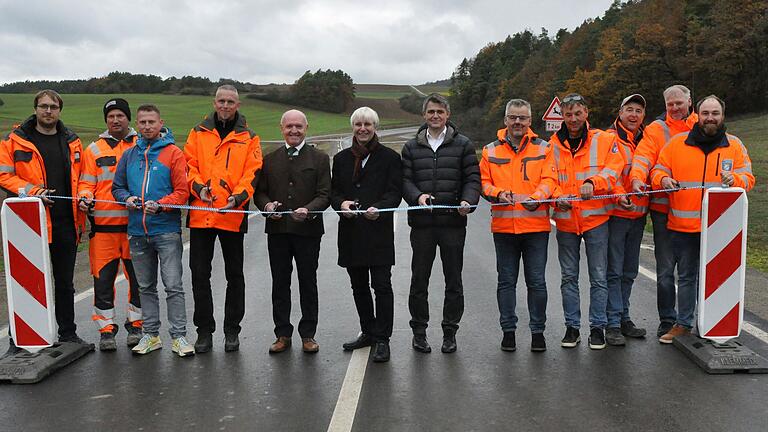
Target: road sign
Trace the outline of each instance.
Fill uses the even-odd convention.
[[[559,131],[562,125],[562,121],[546,121],[546,131],[550,132],[554,132]]]
[[[748,203],[745,191],[741,188],[721,188],[717,187],[705,190],[702,207],[699,290],[698,299],[698,326],[700,335],[715,342],[720,343],[739,336],[743,317],[747,235],[747,211]]]
[[[55,317],[53,287],[50,274],[51,270],[45,209],[39,198],[29,197],[25,198],[9,198],[4,201],[0,213],[0,221],[2,225],[3,245],[10,326],[11,334],[17,346],[34,353],[52,345],[56,339],[57,327]]]
[[[562,122],[564,118],[563,117],[559,97],[555,96],[549,106],[542,118],[542,120],[547,121],[553,121]]]

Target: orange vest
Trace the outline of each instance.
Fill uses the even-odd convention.
[[[106,200],[115,201],[112,192],[112,184],[116,169],[123,152],[134,145],[137,137],[136,132],[132,129],[124,139],[119,141],[113,138],[106,132],[102,133],[97,141],[90,144],[85,150],[83,154],[82,168],[78,188],[78,196],[85,196],[99,200]],[[91,224],[91,232],[127,232],[128,211],[123,204],[96,202],[92,211],[88,214]]]
[[[8,192],[10,196],[17,196],[19,190],[23,190],[28,194],[34,194],[47,187],[46,174],[42,157],[35,145],[26,138],[26,132],[20,127],[15,129],[0,144],[0,186]],[[77,191],[80,172],[82,147],[79,137],[69,130],[65,128],[59,132],[64,134],[68,142],[70,161],[70,176],[71,188],[73,192]],[[72,200],[72,206],[75,224],[75,228],[78,241],[84,229],[84,216],[78,210],[78,204],[76,200]],[[46,214],[49,244],[52,240],[52,224],[49,210],[46,206]],[[32,116],[26,121],[25,125],[35,121]]]
[[[632,179],[638,179],[647,184],[650,183],[650,171],[655,164],[662,149],[672,136],[685,132],[689,132],[698,121],[697,113],[693,113],[683,120],[674,120],[667,114],[655,120],[645,128],[642,140],[638,144],[633,157],[633,162],[629,177],[631,183]],[[664,193],[650,194],[650,209],[668,214],[669,202],[668,194]]]
[[[720,178],[722,163],[730,160],[734,177],[734,187],[740,187],[748,191],[755,185],[755,178],[751,170],[751,162],[746,149],[739,138],[726,133],[727,138],[713,151],[706,155],[699,147],[686,143],[689,133],[685,132],[674,136],[660,153],[657,163],[651,171],[652,186],[657,189],[661,188],[661,180],[665,177],[670,177],[679,182],[682,187],[704,186],[708,188],[722,186]],[[671,230],[683,232],[701,232],[701,212],[704,189],[681,190],[670,194],[670,206],[667,227]]]
[[[483,196],[489,201],[496,202],[499,194],[504,191],[508,191],[521,200],[529,198],[536,200],[549,198],[555,190],[557,182],[553,162],[552,145],[541,139],[529,129],[521,141],[517,153],[506,142],[506,128],[497,132],[498,139],[484,147],[480,164]],[[491,231],[495,233],[505,233],[518,234],[534,232],[550,231],[548,205],[541,205],[534,211],[529,211],[516,202],[514,205],[494,206],[491,211],[492,215]]]
[[[554,196],[570,195],[579,196],[579,188],[588,180],[594,185],[594,194],[599,195],[615,193],[614,189],[623,166],[623,161],[613,135],[597,129],[588,129],[585,141],[575,154],[572,154],[570,148],[560,141],[556,132],[549,141],[553,144],[554,161],[558,176],[558,190]],[[612,199],[571,201],[572,209],[565,211],[560,211],[555,207],[552,217],[555,221],[558,230],[574,233],[579,235],[606,222],[610,216],[614,205]],[[585,127],[589,128],[588,122]]]
[[[623,127],[617,118],[612,128],[607,131],[615,135],[615,139],[624,162],[620,180],[616,185],[615,193],[620,194],[632,191],[629,175],[632,165],[633,155],[636,149],[635,136],[632,132]],[[616,204],[612,214],[614,216],[630,219],[635,219],[641,217],[647,213],[649,209],[649,196],[645,195],[634,195],[630,197],[631,202],[635,205],[635,209],[631,211],[625,209],[618,204],[618,198],[615,200]]]
[[[232,132],[222,139],[215,127],[212,113],[190,131],[184,151],[188,166],[188,179],[190,187],[190,205],[208,207],[210,205],[199,199],[199,191],[204,187],[209,186],[217,199],[213,202],[212,208],[220,208],[225,206],[229,196],[234,196],[236,200],[235,209],[247,209],[255,187],[262,164],[260,139],[252,130],[248,129],[244,116],[240,114]],[[188,227],[193,228],[213,228],[235,232],[247,232],[247,215],[235,213],[220,213],[209,211],[190,210],[188,214]]]

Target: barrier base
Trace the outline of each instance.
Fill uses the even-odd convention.
[[[36,383],[87,354],[95,349],[93,344],[84,345],[70,342],[63,342],[44,349],[36,353],[30,353],[24,350],[14,355],[0,359],[0,382],[8,382],[16,384],[27,384]]]
[[[768,361],[736,340],[732,340],[722,344],[718,344],[691,334],[676,337],[672,343],[709,374],[750,373],[768,373]]]

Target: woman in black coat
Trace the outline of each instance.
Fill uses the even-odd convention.
[[[369,107],[361,107],[353,113],[350,120],[353,128],[353,145],[333,157],[331,203],[334,209],[344,211],[340,216],[338,231],[338,265],[346,268],[350,278],[356,308],[360,319],[361,333],[358,338],[342,345],[345,351],[375,345],[373,362],[387,362],[390,356],[389,344],[393,323],[393,294],[391,280],[391,268],[395,262],[393,212],[379,212],[378,209],[398,207],[401,200],[402,177],[400,156],[397,152],[380,144],[376,132],[379,122],[378,114]],[[375,306],[371,293],[372,287],[376,297]]]

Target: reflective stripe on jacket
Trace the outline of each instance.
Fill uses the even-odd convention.
[[[746,149],[739,138],[729,134],[723,140],[711,153],[706,154],[697,146],[687,141],[689,133],[682,133],[673,137],[660,153],[657,163],[651,171],[652,186],[660,189],[662,179],[666,176],[678,181],[682,187],[703,186],[707,188],[721,186],[721,172],[722,162],[730,160],[734,177],[734,187],[740,187],[748,191],[755,185],[755,179],[751,167],[751,162]],[[671,230],[683,232],[701,232],[701,212],[704,189],[691,189],[678,191],[670,194],[670,206],[667,227]]]
[[[504,191],[508,191],[521,200],[529,198],[536,200],[546,199],[550,197],[557,187],[557,181],[551,144],[541,139],[529,129],[521,141],[518,152],[514,151],[506,141],[507,128],[497,131],[498,140],[492,142],[484,147],[480,164],[483,196],[490,202],[498,202],[497,196]],[[517,202],[513,205],[495,206],[491,209],[492,216],[491,231],[495,233],[505,233],[520,234],[524,233],[550,231],[548,205],[541,205],[534,211],[529,211]]]
[[[614,189],[623,165],[623,160],[614,139],[614,135],[597,129],[589,129],[584,143],[574,155],[566,144],[562,143],[556,133],[552,135],[550,142],[553,146],[554,159],[558,177],[558,189],[554,197],[565,195],[580,196],[579,189],[588,179],[594,186],[594,195],[599,195],[615,193]],[[557,229],[579,235],[606,222],[610,216],[614,205],[611,199],[590,200],[582,201],[571,201],[572,207],[569,211],[560,211],[555,207],[552,216],[557,225]]]
[[[17,196],[21,188],[28,194],[34,194],[47,187],[46,174],[42,157],[37,148],[29,139],[29,133],[36,125],[36,118],[33,114],[22,125],[14,129],[5,140],[0,142],[0,186],[8,192],[9,196]],[[57,129],[65,137],[69,150],[70,183],[73,194],[77,190],[81,167],[82,144],[79,137],[59,122]],[[72,200],[72,207],[75,225],[75,230],[78,241],[84,229],[85,221],[84,215],[78,211],[78,204],[76,200]],[[46,214],[49,244],[52,240],[52,225],[50,209],[46,206]]]
[[[634,179],[638,179],[650,185],[650,171],[656,163],[661,150],[671,137],[680,133],[689,132],[698,121],[697,113],[691,113],[685,120],[676,120],[672,118],[665,112],[644,129],[643,137],[636,149],[634,154],[629,183]],[[650,201],[650,209],[656,211],[667,213],[669,206],[668,193],[651,194]]]
[[[240,113],[233,130],[222,139],[215,127],[213,112],[191,130],[184,148],[184,152],[188,167],[188,179],[190,190],[190,205],[208,207],[210,204],[200,200],[199,193],[202,188],[208,186],[216,198],[211,207],[220,208],[226,206],[228,197],[234,196],[236,204],[235,209],[247,209],[251,200],[262,164],[262,156],[259,137],[247,127],[245,117]],[[215,228],[228,231],[247,232],[247,214],[241,214],[191,210],[188,215],[188,227],[193,228]]]
[[[108,132],[102,133],[97,141],[93,142],[84,150],[81,174],[78,189],[78,195],[97,199],[113,201],[112,184],[117,166],[125,150],[132,148],[138,135],[132,128],[124,140],[118,140],[110,136]],[[128,216],[128,211],[124,205],[100,202],[95,202],[93,209],[88,215],[91,225],[91,232],[127,232]]]

